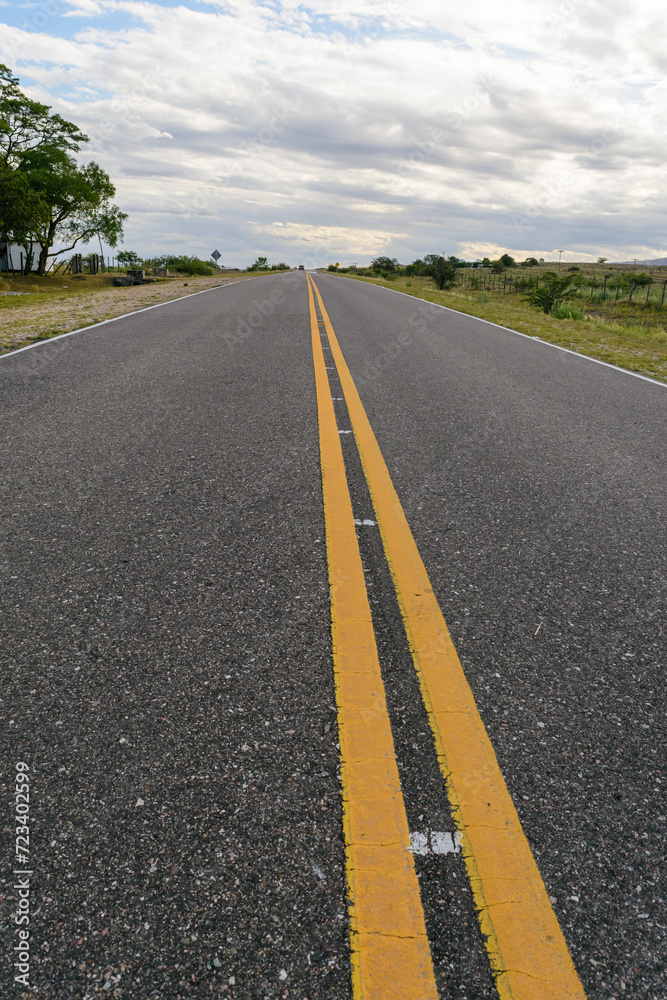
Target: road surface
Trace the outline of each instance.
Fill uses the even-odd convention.
[[[340,277],[291,273],[230,285],[58,339],[0,359],[2,423],[2,642],[3,930],[7,995],[53,997],[294,997],[300,1000],[617,997],[658,1000],[665,994],[664,794],[665,420],[665,388],[418,300]],[[30,884],[29,984],[13,982],[12,949],[26,947],[16,920],[25,878]],[[16,763],[29,784],[30,850],[16,859]]]

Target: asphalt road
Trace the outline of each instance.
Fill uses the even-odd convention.
[[[13,792],[15,761],[26,761],[31,774],[31,997],[261,997],[351,999],[343,827],[319,442],[305,274],[288,274],[230,285],[3,358],[0,362],[3,616],[0,625],[4,884],[2,922],[8,988],[15,935]],[[665,826],[665,389],[463,316],[342,277],[318,275],[316,281],[399,495],[588,998],[662,1000],[667,939],[663,885]],[[360,524],[358,532],[410,830],[419,834],[454,828],[377,527]],[[440,999],[496,997],[460,853],[414,855]],[[352,435],[341,435],[355,517],[372,522],[373,511]],[[349,426],[344,400],[336,400],[339,427]]]

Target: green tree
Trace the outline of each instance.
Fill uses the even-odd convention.
[[[598,265],[604,264],[608,261],[606,257],[598,257],[597,262]]]
[[[386,256],[381,256],[371,261],[371,268],[374,270],[395,271],[399,263],[396,258],[390,258]]]
[[[19,88],[19,81],[5,64],[0,64],[0,159],[6,166],[17,167],[26,153],[38,150],[57,149],[73,152],[78,151],[81,144],[89,141],[87,136],[75,125],[52,113],[49,107],[29,99]]]
[[[516,262],[514,258],[509,255],[510,254],[504,253],[500,258],[501,263],[503,264],[505,268],[512,268],[516,267]]]
[[[31,266],[36,243],[40,245],[38,272],[44,275],[49,258],[71,250],[80,241],[86,242],[97,236],[113,247],[122,239],[122,226],[127,216],[111,203],[115,190],[107,174],[94,162],[80,167],[72,156],[88,138],[77,126],[52,113],[50,107],[29,99],[19,88],[19,81],[4,64],[0,64],[0,166],[2,170],[2,232],[25,248],[28,270]],[[57,251],[50,249],[57,243],[68,244]]]
[[[408,276],[421,275],[426,273],[425,269],[426,265],[422,259],[417,259],[405,267],[404,274]]]
[[[25,252],[24,261],[24,274],[30,274],[34,259],[34,243],[32,234],[48,219],[48,205],[40,194],[31,188],[26,177],[15,170],[0,164],[0,236],[7,241],[22,246]]]
[[[452,287],[456,281],[456,267],[442,256],[433,254],[425,255],[424,261],[426,268],[426,272],[433,280],[440,290]]]
[[[247,268],[248,271],[267,270],[269,266],[268,263],[268,258],[264,256],[259,256],[254,263]]]
[[[524,299],[532,305],[542,308],[545,313],[551,313],[555,306],[566,298],[570,298],[574,293],[572,286],[572,277],[568,275],[560,276],[555,272],[547,271],[543,277],[542,283],[529,290]]]
[[[98,164],[92,162],[80,167],[75,160],[64,151],[51,148],[39,148],[31,151],[23,156],[19,172],[25,175],[31,188],[39,194],[48,206],[48,215],[35,229],[33,235],[34,242],[41,244],[38,273],[45,274],[49,258],[70,251],[81,241],[85,243],[97,237],[113,248],[122,240],[123,224],[128,216],[110,202],[116,191],[108,175]],[[50,250],[56,242],[67,244],[56,251]]]
[[[523,267],[533,267],[538,266],[538,260],[533,257],[529,257],[524,260],[521,265]]]

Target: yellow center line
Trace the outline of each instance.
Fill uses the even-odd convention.
[[[313,282],[341,383],[395,587],[456,824],[462,835],[463,852],[500,1000],[585,1000],[585,995],[536,864],[456,652],[384,460],[339,345],[320,294]]]
[[[333,653],[340,738],[346,859],[351,927],[352,975],[354,1000],[438,1000],[416,873],[410,848],[409,834],[366,587],[340,441],[323,354],[312,289],[309,278],[309,300],[318,410],[324,507],[331,596]]]

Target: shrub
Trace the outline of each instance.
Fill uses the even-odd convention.
[[[527,292],[525,298],[531,305],[541,308],[547,314],[551,313],[554,307],[563,300],[572,296],[574,292],[572,285],[572,277],[566,274],[562,277],[551,271],[546,271],[543,277],[542,283],[534,287]]]
[[[214,272],[213,267],[207,262],[193,256],[167,254],[152,259],[149,263],[154,267],[164,267],[189,275],[211,276]]]
[[[426,266],[425,273],[432,278],[435,283],[440,290],[452,287],[456,282],[456,268],[452,263],[441,256],[430,254],[425,257]]]

